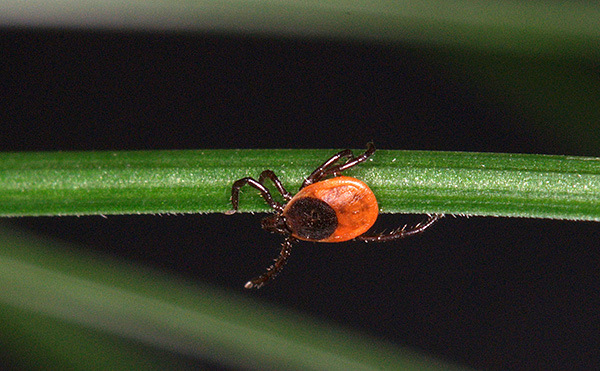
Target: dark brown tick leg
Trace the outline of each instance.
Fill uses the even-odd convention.
[[[268,189],[262,184],[258,181],[250,177],[246,177],[238,180],[233,184],[232,188],[231,201],[233,208],[233,210],[229,211],[228,214],[232,214],[238,209],[239,199],[239,192],[240,188],[247,184],[259,190],[262,196],[269,205],[274,209],[279,212],[283,211],[283,206],[278,202],[273,199]]]
[[[282,248],[278,257],[276,258],[274,263],[268,268],[266,273],[247,282],[244,287],[248,289],[257,289],[262,287],[266,283],[274,278],[277,274],[281,272],[287,261],[291,253],[292,243],[296,241],[291,237],[285,239],[282,245]]]
[[[408,228],[404,227],[400,229],[394,231],[388,234],[382,234],[370,236],[366,236],[364,235],[356,237],[356,239],[368,242],[386,242],[407,237],[418,234],[423,232],[432,225],[444,215],[442,214],[431,214],[433,215],[428,215],[428,219],[425,221],[414,226]]]
[[[265,179],[270,179],[275,185],[278,191],[286,201],[287,201],[291,200],[293,196],[285,189],[282,183],[272,170],[265,170],[260,174],[258,182],[262,184],[264,184]]]
[[[355,158],[351,150],[347,149],[339,152],[333,156],[312,172],[303,183],[300,189],[317,182],[326,176],[331,175],[337,176],[341,172],[359,164],[367,160],[375,151],[375,147],[373,143],[367,143],[367,150],[361,155]],[[334,164],[345,157],[348,160],[343,164],[334,166]]]

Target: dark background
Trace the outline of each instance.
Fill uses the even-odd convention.
[[[163,33],[133,33],[7,29],[0,31],[2,97],[0,101],[0,151],[244,148],[363,148],[367,141],[374,141],[378,148],[399,149],[596,155],[600,153],[565,145],[569,142],[540,129],[542,119],[503,98],[503,92],[492,93],[444,57],[453,53],[411,45],[380,45],[321,40],[296,40],[199,34]],[[600,356],[598,289],[600,285],[598,241],[600,229],[596,223],[547,220],[448,217],[420,237],[382,245],[299,243],[285,271],[268,288],[247,293],[242,284],[265,268],[278,251],[280,239],[260,230],[260,215],[229,215],[69,217],[15,218],[10,222],[190,279],[199,280],[323,318],[459,364],[481,369],[593,369]],[[381,225],[390,227],[420,218],[384,215]]]

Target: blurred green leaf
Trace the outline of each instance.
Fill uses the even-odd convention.
[[[281,310],[244,296],[223,291],[197,283],[186,282],[137,266],[90,254],[31,237],[24,233],[0,227],[0,286],[0,303],[10,309],[2,312],[3,320],[12,324],[11,312],[21,324],[29,322],[26,337],[33,343],[41,341],[46,349],[28,356],[48,355],[48,348],[56,348],[54,357],[75,365],[99,357],[96,363],[107,365],[105,352],[115,357],[114,365],[123,364],[118,358],[123,356],[123,351],[111,348],[110,343],[100,341],[99,347],[89,346],[90,334],[59,340],[56,334],[45,334],[49,327],[40,319],[40,315],[133,341],[143,345],[231,367],[265,369],[312,370],[448,370],[454,367],[367,336],[288,311]],[[34,345],[22,340],[19,345],[28,349]],[[68,331],[54,325],[54,331]],[[39,314],[31,319],[30,312]],[[14,314],[16,308],[24,314]]]
[[[271,0],[171,1],[160,0],[144,1],[114,1],[92,2],[77,0],[44,1],[30,0],[26,2],[6,1],[0,3],[0,24],[7,26],[47,26],[121,29],[192,30],[227,33],[330,38],[384,42],[399,42],[455,48],[536,55],[575,56],[594,59],[600,55],[600,6],[595,2],[573,1],[519,1],[463,0],[450,2],[437,0],[420,1],[350,0],[307,1],[303,0],[275,1]]]

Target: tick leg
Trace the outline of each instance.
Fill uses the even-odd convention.
[[[268,268],[266,273],[251,280],[246,283],[244,287],[247,289],[251,289],[253,288],[257,289],[262,287],[269,281],[276,277],[277,274],[280,273],[283,268],[287,262],[289,257],[291,253],[292,244],[295,240],[288,236],[282,244],[282,248],[279,255],[275,260],[273,264]]]
[[[274,184],[278,191],[283,197],[286,201],[288,201],[292,199],[292,195],[285,189],[282,183],[272,170],[265,170],[260,174],[258,182],[264,185],[264,182],[267,178],[273,181]]]
[[[361,155],[357,157],[354,156],[351,150],[347,149],[339,152],[333,156],[315,170],[311,174],[303,183],[300,189],[304,188],[304,187],[319,181],[324,177],[330,175],[339,175],[339,173],[365,161],[375,152],[374,144],[370,142],[367,145],[367,150]],[[340,165],[335,165],[339,160],[344,158],[348,158],[346,162]]]
[[[365,152],[361,155],[357,157],[354,157],[350,159],[344,164],[333,167],[327,170],[324,175],[332,174],[336,173],[336,174],[355,166],[367,160],[375,151],[375,147],[373,142],[367,143],[367,148]]]
[[[246,177],[238,180],[233,183],[231,197],[231,201],[233,209],[232,213],[238,210],[239,198],[239,191],[243,186],[247,184],[255,188],[260,191],[261,195],[270,206],[274,209],[278,211],[283,211],[283,206],[278,202],[273,199],[268,189],[262,184],[258,181],[250,177]]]
[[[366,236],[364,235],[356,237],[356,240],[360,240],[368,242],[385,242],[403,238],[421,233],[423,232],[432,225],[444,215],[442,214],[431,214],[433,215],[428,215],[428,219],[425,221],[414,226],[408,228],[404,227],[400,229],[394,231],[388,234],[383,234],[371,236]]]
[[[305,180],[302,185],[300,189],[302,189],[307,186],[314,183],[319,181],[322,179],[325,172],[330,167],[338,161],[343,158],[352,159],[354,154],[348,149],[346,149],[337,153],[321,165],[310,174]]]

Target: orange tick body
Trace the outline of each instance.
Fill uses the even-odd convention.
[[[378,215],[378,205],[374,194],[364,182],[354,178],[344,176],[340,176],[312,184],[300,190],[286,205],[282,214],[290,231],[292,236],[301,240],[324,242],[341,242],[353,239],[367,232],[374,224]]]
[[[363,182],[355,178],[339,175],[344,171],[366,161],[375,151],[374,143],[368,143],[366,152],[356,158],[351,151],[347,149],[337,153],[312,172],[304,181],[298,193],[292,197],[272,170],[264,170],[258,180],[247,176],[233,183],[231,198],[234,213],[238,208],[240,189],[247,184],[260,191],[261,196],[276,212],[262,220],[262,228],[268,231],[282,234],[286,236],[279,256],[264,274],[246,283],[245,288],[260,288],[279,273],[289,258],[293,242],[300,240],[319,242],[341,242],[354,239],[370,242],[385,242],[420,233],[433,224],[441,215],[433,214],[424,222],[411,227],[403,227],[386,234],[367,235],[366,233],[374,224],[378,215],[378,203],[371,189]],[[273,199],[269,190],[264,184],[267,179],[271,180],[285,201],[283,205]]]

